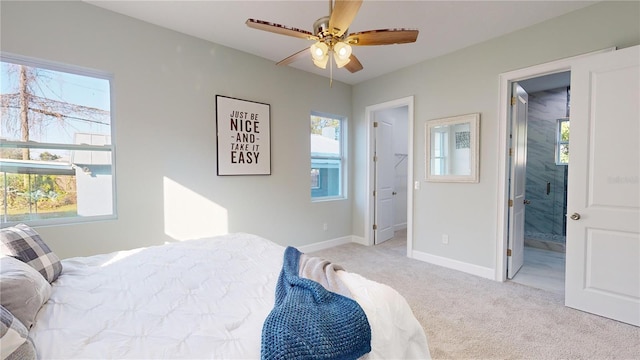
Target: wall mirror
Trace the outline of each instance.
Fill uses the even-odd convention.
[[[474,113],[465,115],[444,118],[427,121],[425,125],[426,175],[426,181],[435,182],[464,182],[477,183],[479,179],[479,133],[480,113]]]

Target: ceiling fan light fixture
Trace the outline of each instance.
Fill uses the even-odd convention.
[[[335,44],[333,49],[335,62],[338,68],[341,68],[350,62],[350,58],[352,53],[352,49],[350,45],[344,42],[340,41]]]
[[[313,59],[313,61],[314,65],[322,69],[326,69],[326,66],[328,62],[329,58],[328,56],[325,56],[324,59],[319,60]]]
[[[352,49],[350,45],[344,42],[340,41],[335,44],[334,48],[336,55],[337,56],[341,59],[346,59],[350,57],[352,53]]]
[[[318,41],[310,47],[312,58],[315,65],[320,68],[325,69],[329,58],[328,55],[328,46],[325,42]]]
[[[311,53],[314,60],[323,60],[326,56],[327,58],[328,51],[328,47],[326,43],[319,41],[315,43],[310,47],[310,49]]]

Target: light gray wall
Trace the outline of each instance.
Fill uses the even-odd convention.
[[[113,74],[118,220],[68,226],[38,227],[38,231],[60,257],[66,257],[99,253],[229,232],[248,232],[258,234],[282,244],[303,245],[351,235],[351,200],[314,203],[310,201],[309,117],[311,110],[351,117],[351,86],[336,81],[329,88],[328,79],[285,67],[276,67],[273,62],[161,28],[79,2],[3,2],[1,6],[1,51],[106,71]],[[270,104],[272,172],[271,176],[216,176],[215,98],[217,94]],[[321,230],[326,221],[329,230]]]
[[[414,180],[421,182],[422,188],[414,192],[414,250],[490,269],[495,268],[497,225],[498,138],[499,74],[506,72],[613,46],[621,48],[640,44],[640,2],[611,2],[607,1],[466,49],[412,66],[390,74],[356,85],[353,90],[354,138],[354,183],[366,183],[366,127],[365,110],[367,106],[413,95],[415,99],[414,154]],[[475,112],[481,112],[480,138],[480,180],[479,184],[424,183],[424,125],[427,120]],[[353,235],[363,236],[366,193],[359,191],[354,194]],[[441,244],[441,234],[449,234],[449,245]]]

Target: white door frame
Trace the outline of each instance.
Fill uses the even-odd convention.
[[[407,97],[393,100],[378,104],[367,106],[365,110],[365,118],[367,129],[367,171],[366,202],[364,218],[364,243],[370,246],[374,245],[373,232],[374,214],[373,207],[375,203],[373,200],[374,180],[374,170],[375,166],[373,162],[374,146],[374,136],[373,129],[374,115],[376,111],[407,106],[408,110],[407,114],[408,122],[407,146],[408,150],[407,163],[407,254],[411,254],[413,238],[413,151],[414,115],[414,96]]]
[[[507,242],[508,236],[508,202],[509,188],[508,184],[509,168],[509,158],[508,153],[509,141],[509,128],[508,124],[510,120],[509,113],[510,107],[511,83],[537,77],[571,70],[572,65],[577,59],[596,54],[615,50],[615,48],[605,49],[526,68],[499,74],[499,92],[498,127],[499,131],[498,164],[498,204],[496,253],[495,280],[502,282],[506,281],[507,258],[506,253],[508,246]]]

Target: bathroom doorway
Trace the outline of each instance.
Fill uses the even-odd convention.
[[[518,82],[528,95],[527,130],[525,192],[524,239],[524,264],[511,281],[553,292],[564,296],[566,236],[567,187],[570,117],[570,71],[525,80]]]

